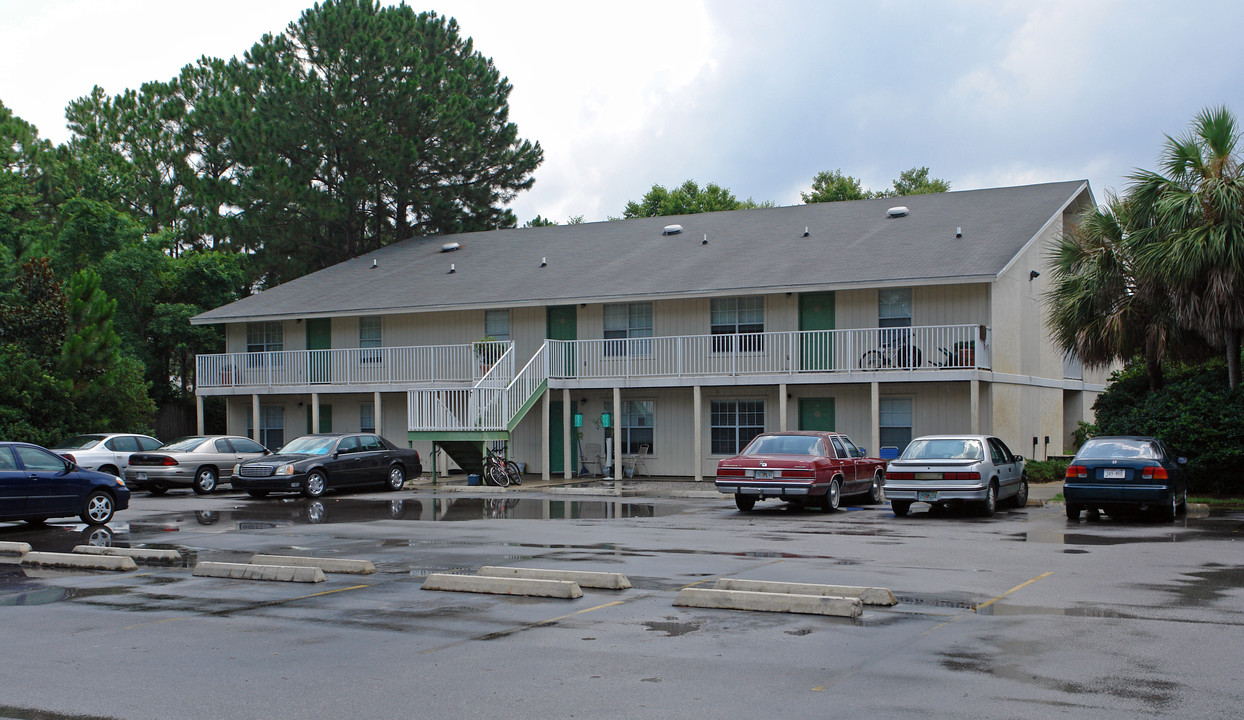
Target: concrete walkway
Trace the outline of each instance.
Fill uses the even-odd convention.
[[[406,484],[407,489],[433,490],[438,492],[498,494],[513,493],[536,493],[586,495],[606,495],[634,497],[697,498],[722,498],[726,496],[716,490],[712,480],[697,482],[685,477],[628,478],[618,481],[597,477],[573,478],[569,480],[559,477],[545,481],[535,475],[524,476],[522,484],[504,488],[487,485],[469,486],[465,475],[453,475],[446,478],[441,476],[434,485],[428,475],[410,480]],[[1030,484],[1029,505],[1041,506],[1062,492],[1062,481]]]

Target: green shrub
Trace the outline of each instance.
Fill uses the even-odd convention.
[[[1030,483],[1042,483],[1063,480],[1069,462],[1061,459],[1051,459],[1042,461],[1028,461],[1025,465],[1025,472]]]
[[[1157,392],[1150,392],[1143,368],[1135,363],[1112,376],[1111,383],[1094,404],[1096,419],[1095,435],[1138,435],[1159,437],[1178,456],[1186,457],[1190,492],[1244,495],[1244,389],[1229,390],[1225,360],[1215,360],[1203,364],[1187,366],[1172,365],[1165,368],[1165,386]]]

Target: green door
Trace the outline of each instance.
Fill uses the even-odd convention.
[[[799,398],[799,430],[835,431],[835,409],[834,398]]]
[[[550,420],[549,424],[550,440],[550,473],[564,473],[564,453],[565,443],[563,417],[563,403],[559,401],[550,401]],[[578,460],[577,443],[572,440],[571,455],[572,473],[577,470]]]
[[[332,432],[332,405],[320,404],[320,426],[318,431],[313,429],[312,406],[308,404],[306,410],[306,425],[308,434],[317,433],[328,433]]]
[[[835,330],[835,296],[833,292],[823,293],[802,293],[799,297],[799,330],[804,331]],[[832,333],[815,333],[801,336],[801,362],[800,369],[804,371],[827,371],[833,369],[833,356]]]
[[[553,340],[559,340],[572,341],[577,340],[577,308],[573,305],[566,306],[549,306],[546,311],[546,338]],[[568,378],[575,377],[575,371],[576,367],[574,346],[570,345],[564,355],[560,376]],[[558,368],[551,368],[554,373],[558,373]]]
[[[309,359],[309,382],[314,383],[328,383],[330,377],[329,368],[331,341],[331,318],[318,318],[306,320],[306,343]]]

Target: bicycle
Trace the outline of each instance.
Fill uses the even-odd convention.
[[[917,346],[908,344],[905,337],[901,343],[897,336],[881,342],[878,349],[865,352],[860,358],[858,366],[862,369],[871,369],[921,367],[923,362],[922,352]]]
[[[512,483],[516,485],[521,485],[521,473],[516,462],[509,460],[492,448],[485,448],[483,476],[486,481],[500,487],[507,487]]]

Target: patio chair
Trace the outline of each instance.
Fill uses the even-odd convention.
[[[582,446],[581,457],[580,459],[581,465],[578,475],[583,476],[584,474],[599,475],[602,473],[602,467],[603,459],[601,453],[601,445],[596,443],[589,443]]]
[[[652,477],[646,467],[645,459],[649,454],[650,444],[640,444],[638,453],[631,457],[631,469],[630,476],[638,475],[641,471],[646,477]]]

